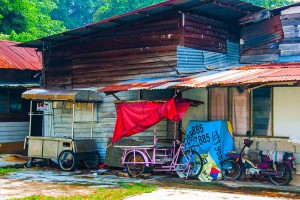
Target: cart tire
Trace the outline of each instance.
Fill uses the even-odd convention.
[[[92,154],[91,157],[93,159],[85,160],[83,162],[86,168],[91,169],[97,169],[99,167],[100,161],[100,155],[98,151],[97,152],[93,152],[89,153]]]
[[[135,154],[132,152],[127,155],[126,154],[125,162],[134,162],[134,159],[137,162],[142,162],[138,164],[129,164],[131,163],[124,164],[126,170],[130,177],[138,177],[147,172],[147,167],[145,163],[145,160],[142,154],[138,152],[135,152]]]
[[[58,164],[60,169],[64,171],[73,171],[75,169],[77,160],[76,161],[76,157],[73,151],[67,150],[65,150],[61,152],[58,159]]]

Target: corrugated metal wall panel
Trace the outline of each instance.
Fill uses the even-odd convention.
[[[300,62],[300,56],[280,56],[278,62]]]
[[[204,71],[206,70],[204,66],[204,58],[203,51],[201,50],[190,48],[182,46],[178,46],[177,49],[177,66],[179,73],[184,73],[197,72]]]
[[[240,47],[239,43],[231,42],[232,41],[227,41],[227,62],[231,64],[238,64],[240,60]]]
[[[17,142],[24,141],[25,137],[28,135],[29,129],[29,122],[0,122],[0,142]]]
[[[230,66],[233,64],[238,64],[240,59],[240,44],[228,41],[227,42],[227,54],[220,53],[195,49],[186,47],[180,46],[177,47],[177,64],[179,73],[187,73],[196,72],[207,71],[207,68],[214,69],[216,69]]]

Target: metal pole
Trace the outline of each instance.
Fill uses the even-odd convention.
[[[92,114],[91,127],[91,139],[93,139],[93,127],[94,113],[94,101],[92,104]]]
[[[73,112],[72,115],[73,113],[72,122],[72,139],[74,139],[74,127],[75,113],[75,102],[73,102],[72,107]]]
[[[30,100],[30,112],[29,113],[30,117],[29,130],[29,136],[31,136],[31,132],[32,118],[32,100]]]

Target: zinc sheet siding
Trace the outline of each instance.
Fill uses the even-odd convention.
[[[25,137],[28,135],[29,131],[29,122],[0,122],[0,142],[17,142],[24,141]]]

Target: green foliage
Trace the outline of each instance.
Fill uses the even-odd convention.
[[[13,172],[19,171],[19,169],[13,168],[0,168],[0,176],[6,175],[7,174]]]
[[[272,9],[288,5],[289,4],[295,3],[297,1],[293,0],[243,0],[243,1],[251,3],[255,5],[260,6],[266,8]]]
[[[70,200],[75,200],[73,199],[80,200],[85,200],[83,199],[92,200],[96,199],[101,200],[120,200],[130,196],[136,195],[144,193],[149,193],[154,191],[158,187],[151,185],[147,185],[136,183],[134,184],[122,184],[122,188],[101,188],[93,194],[84,196],[83,195],[79,195],[67,197],[58,197],[58,198],[43,196],[44,195],[25,197],[26,198],[21,198],[18,200]]]
[[[164,2],[164,0],[146,0],[142,1],[138,0],[99,0],[99,4],[100,6],[95,13],[93,19],[95,21],[101,20],[107,18],[138,9],[162,2]]]
[[[58,4],[57,2],[58,7],[51,12],[50,14],[52,18],[57,20],[64,21],[65,26],[69,29],[76,28],[92,22],[93,15],[98,7],[99,7],[99,3],[97,1],[93,0],[58,0]]]
[[[39,38],[54,34],[65,31],[66,29],[64,26],[63,22],[56,20],[52,20],[49,14],[52,10],[56,8],[55,0],[0,0],[0,33],[5,35],[9,35],[8,38],[10,40],[22,42]],[[0,38],[7,39],[7,36],[0,36]]]

